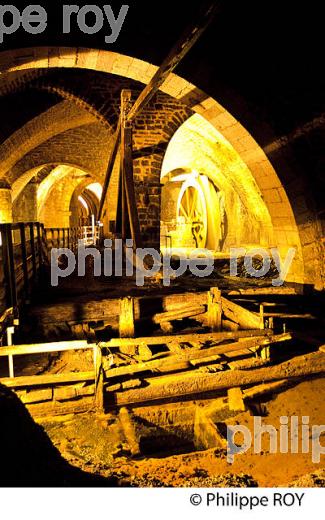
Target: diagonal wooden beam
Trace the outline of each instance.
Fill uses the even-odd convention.
[[[142,247],[141,238],[140,226],[137,208],[133,170],[133,156],[132,151],[133,147],[132,138],[132,124],[128,123],[127,118],[129,107],[131,103],[131,90],[123,90],[121,94],[121,118],[120,116],[121,125],[121,181],[124,185],[128,214],[132,238],[136,248]]]
[[[103,188],[99,209],[98,216],[98,220],[100,220],[102,216],[104,206],[111,177],[115,162],[119,147],[121,135],[121,122],[119,117],[117,128],[113,138],[113,144],[109,159],[106,173]]]
[[[172,49],[148,85],[147,85],[138,98],[127,116],[127,120],[131,122],[136,118],[139,113],[149,102],[167,78],[179,64],[209,26],[217,12],[219,5],[215,0],[206,11],[200,16],[198,18],[194,25],[188,28],[180,39]]]

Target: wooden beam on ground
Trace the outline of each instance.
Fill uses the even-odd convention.
[[[284,334],[272,337],[248,338],[237,342],[204,349],[191,348],[164,358],[140,363],[133,365],[124,366],[110,369],[106,371],[106,378],[110,379],[114,377],[119,377],[127,375],[133,375],[137,373],[153,371],[159,373],[175,372],[188,369],[192,367],[192,360],[197,363],[199,360],[208,359],[212,356],[219,356],[231,352],[244,351],[248,349],[257,349],[266,344],[274,344],[291,339],[291,334]]]
[[[255,313],[251,312],[240,306],[234,303],[223,297],[221,299],[223,312],[226,317],[234,322],[239,324],[239,326],[245,329],[255,329],[260,328],[261,324],[259,315]]]
[[[297,295],[298,293],[296,289],[292,287],[270,287],[256,288],[252,287],[247,289],[232,289],[227,292],[227,296],[236,296],[240,295],[251,296],[267,296],[278,295],[282,296],[283,295]]]
[[[194,317],[202,314],[206,312],[206,308],[202,305],[200,306],[187,306],[182,309],[178,309],[171,311],[160,313],[155,314],[153,318],[153,322],[157,324],[161,324],[162,323],[176,320],[180,320],[184,318]]]
[[[260,329],[252,329],[250,330],[246,330],[234,332],[218,332],[204,333],[171,335],[165,336],[155,336],[136,338],[114,338],[102,344],[103,347],[112,348],[117,348],[129,345],[127,344],[138,346],[141,344],[152,345],[167,345],[176,341],[180,343],[187,343],[198,342],[203,344],[209,341],[214,342],[219,342],[229,340],[233,340],[241,338],[246,338],[258,336],[272,336],[274,331],[267,329],[262,330]]]
[[[142,244],[139,219],[136,200],[133,170],[133,149],[132,124],[127,122],[127,117],[131,104],[131,90],[123,90],[121,93],[121,176],[124,183],[131,234],[135,248],[141,248]]]
[[[64,403],[60,403],[53,401],[42,403],[30,404],[26,404],[27,409],[33,418],[40,418],[51,417],[51,420],[53,420],[53,416],[68,415],[70,414],[83,413],[90,411],[94,409],[94,401],[93,396],[89,397],[85,397],[81,400],[77,400]]]
[[[121,122],[119,117],[119,119],[116,131],[112,140],[112,145],[111,152],[109,157],[107,169],[103,186],[103,189],[99,207],[98,216],[98,220],[101,220],[102,215],[105,202],[110,181],[116,159],[120,142],[121,134]]]
[[[120,406],[134,405],[138,403],[147,403],[158,400],[178,398],[193,395],[197,396],[209,392],[214,392],[225,391],[233,387],[243,387],[255,384],[286,380],[297,380],[317,376],[321,377],[325,375],[325,357],[323,353],[317,352],[294,358],[278,365],[246,371],[230,371],[208,374],[195,371],[176,376],[165,376],[155,380],[153,385],[149,380],[145,380],[146,386],[135,390],[115,393],[115,405]]]
[[[195,44],[211,23],[217,11],[218,7],[217,3],[214,1],[206,11],[201,16],[199,15],[194,25],[188,28],[180,39],[172,49],[150,82],[140,95],[130,111],[128,115],[128,121],[130,122],[134,120],[141,111],[150,101],[161,86]]]
[[[13,388],[24,388],[36,386],[49,386],[62,384],[69,383],[89,381],[94,381],[95,377],[95,371],[89,372],[68,373],[56,374],[41,375],[29,376],[21,376],[13,378],[1,378],[0,383],[8,387]]]

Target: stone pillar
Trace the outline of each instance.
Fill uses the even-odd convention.
[[[34,182],[28,183],[23,190],[14,202],[13,207],[13,216],[14,222],[35,222],[38,220],[37,207],[37,192],[39,184]]]
[[[12,193],[10,188],[4,188],[0,186],[0,223],[13,223],[12,206]]]

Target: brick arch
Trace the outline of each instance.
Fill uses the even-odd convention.
[[[173,73],[161,88],[161,91],[173,97],[204,117],[222,134],[239,154],[251,172],[266,202],[271,216],[276,242],[280,247],[286,248],[294,243],[298,246],[298,257],[296,261],[294,281],[312,283],[316,283],[318,274],[314,266],[312,270],[306,267],[311,260],[316,260],[315,235],[313,229],[298,229],[297,222],[306,221],[306,216],[301,220],[300,208],[294,205],[294,194],[290,201],[287,195],[291,193],[281,181],[266,154],[250,134],[221,104],[189,82]],[[63,67],[61,68],[76,68],[100,71],[125,77],[147,84],[152,78],[158,67],[135,58],[108,51],[77,48],[47,48],[43,47],[6,52],[0,54],[0,65],[3,71],[19,71],[30,69]],[[287,169],[289,165],[283,164],[283,170]],[[314,217],[312,213],[308,218],[312,221]]]
[[[43,204],[39,209],[38,217],[40,221],[44,223],[45,227],[69,227],[70,223],[71,211],[70,207],[72,198],[78,186],[86,184],[82,176],[75,175],[76,172],[85,173],[81,170],[78,170],[74,168],[68,168],[68,170],[62,178],[54,182],[49,192],[45,196]],[[87,184],[93,181],[91,177],[87,179]]]
[[[24,156],[39,146],[44,142],[65,131],[89,124],[95,121],[94,117],[83,109],[82,111],[73,104],[68,101],[64,101],[55,105],[45,112],[31,120],[2,143],[0,147],[0,178],[5,178],[9,170]]]
[[[67,164],[91,173],[97,179],[101,181],[106,171],[109,148],[107,144],[110,140],[111,136],[103,126],[98,123],[91,123],[67,131],[57,135],[42,143],[20,159],[8,173],[7,178],[11,185],[14,193],[17,192],[17,186],[22,187],[27,184],[39,169],[43,167],[47,164]]]
[[[74,103],[78,107],[88,112],[98,121],[111,131],[113,130],[112,126],[105,116],[90,103],[85,99],[78,96],[73,92],[68,89],[56,85],[48,84],[43,80],[31,85],[34,88],[41,90],[45,90],[48,92],[54,93],[60,95],[64,99]]]

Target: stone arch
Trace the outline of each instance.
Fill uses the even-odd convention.
[[[81,169],[92,172],[93,176],[98,179],[102,179],[106,171],[109,149],[107,145],[111,137],[106,128],[96,122],[70,129],[60,134],[54,136],[50,139],[42,143],[20,159],[8,173],[7,180],[11,185],[14,193],[20,185],[20,189],[30,181],[32,173],[47,164],[69,164]]]
[[[0,147],[0,178],[5,178],[7,173],[21,158],[46,141],[63,132],[89,124],[94,122],[94,117],[86,111],[81,111],[75,108],[74,104],[64,101],[55,105],[45,112],[30,121],[12,135]]]
[[[277,244],[280,248],[286,248],[293,242],[297,244],[300,255],[297,260],[294,281],[301,283],[316,283],[317,269],[305,270],[308,263],[318,253],[314,244],[316,237],[312,227],[313,215],[311,215],[308,229],[302,229],[300,235],[297,224],[301,216],[300,209],[293,204],[296,193],[291,194],[293,199],[289,201],[286,186],[280,179],[265,152],[258,144],[253,137],[221,104],[186,80],[172,73],[160,90],[180,101],[199,114],[213,125],[229,142],[242,158],[251,172],[266,202],[271,217]],[[158,67],[141,60],[109,51],[91,49],[75,48],[41,47],[43,48],[23,49],[1,53],[0,58],[1,69],[6,72],[32,69],[62,67],[87,69],[105,72],[129,78],[147,84],[152,78]],[[283,164],[283,170],[290,169],[287,164]],[[285,171],[282,178],[286,177]],[[306,221],[306,216],[301,220]]]
[[[82,188],[97,180],[89,172],[66,164],[60,164],[45,178],[39,186],[37,196],[38,220],[43,223],[47,227],[69,227],[71,223],[71,202],[75,193],[79,187],[82,192]]]

